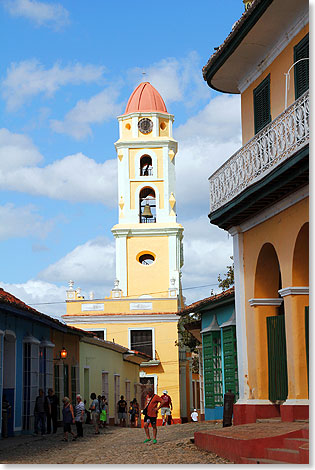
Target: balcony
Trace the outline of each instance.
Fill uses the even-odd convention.
[[[220,209],[246,190],[259,182],[298,152],[309,143],[309,91],[307,91],[280,115],[257,134],[244,146],[231,157],[209,178],[210,186],[210,219],[212,219],[212,213]],[[230,218],[232,222],[213,222],[223,228],[233,225],[237,221]]]

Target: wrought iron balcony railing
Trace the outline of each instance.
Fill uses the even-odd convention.
[[[309,141],[309,92],[307,91],[281,114],[256,135],[244,146],[231,157],[209,178],[210,186],[210,213],[213,212],[226,204],[250,186],[263,178],[280,164],[306,145]]]

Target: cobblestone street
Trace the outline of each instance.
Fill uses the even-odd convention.
[[[63,435],[59,427],[56,435],[34,436],[23,436],[0,440],[0,463],[18,464],[140,464],[225,464],[232,463],[227,460],[219,457],[214,454],[199,450],[189,441],[196,431],[217,428],[221,428],[222,424],[196,423],[187,423],[158,428],[157,444],[148,443],[144,444],[145,435],[143,429],[137,429],[113,427],[108,428],[99,435],[95,435],[92,425],[85,425],[84,431],[85,437],[76,441],[62,442]]]

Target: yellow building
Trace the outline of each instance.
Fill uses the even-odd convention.
[[[308,342],[309,266],[309,162],[309,103],[308,80],[309,61],[308,30],[308,2],[304,0],[257,0],[247,3],[247,9],[224,42],[211,57],[203,70],[204,77],[210,87],[223,92],[241,94],[242,129],[243,147],[227,160],[210,178],[210,222],[230,232],[233,237],[235,272],[235,290],[239,385],[240,397],[235,406],[234,419],[235,424],[254,422],[259,418],[279,416],[285,421],[308,418]]]
[[[174,117],[168,113],[163,100],[155,88],[148,82],[140,84],[131,95],[124,114],[118,117],[119,125],[119,139],[116,143],[118,170],[118,199],[119,223],[111,229],[116,241],[116,278],[110,297],[100,300],[87,300],[82,297],[79,290],[74,290],[72,281],[67,292],[67,313],[63,317],[67,323],[86,330],[95,331],[101,337],[147,354],[152,359],[147,363],[142,365],[140,372],[140,383],[153,385],[156,393],[161,394],[166,388],[172,398],[174,407],[173,416],[175,421],[180,419],[179,364],[179,351],[176,345],[178,316],[176,314],[182,303],[180,273],[183,262],[182,241],[183,227],[176,222],[175,171],[175,157],[177,150],[177,143],[172,136],[172,125]]]

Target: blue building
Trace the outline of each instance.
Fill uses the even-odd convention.
[[[3,399],[9,402],[11,408],[8,419],[8,435],[12,436],[23,432],[30,432],[34,430],[34,407],[39,388],[43,388],[46,395],[48,388],[53,388],[53,374],[54,346],[50,339],[52,330],[65,333],[69,332],[69,327],[56,320],[33,309],[12,295],[0,288],[0,432],[2,436],[2,408]]]
[[[237,350],[234,293],[234,287],[233,287],[221,293],[194,303],[182,310],[181,314],[194,314],[195,318],[200,317],[200,322],[198,322],[199,332],[196,331],[196,322],[185,328],[189,331],[199,340],[201,335],[202,344],[202,348],[199,348],[200,360],[200,371],[202,388],[204,412],[205,420],[215,420],[223,418],[223,397],[226,392],[233,391],[237,400],[238,394],[238,383]]]

